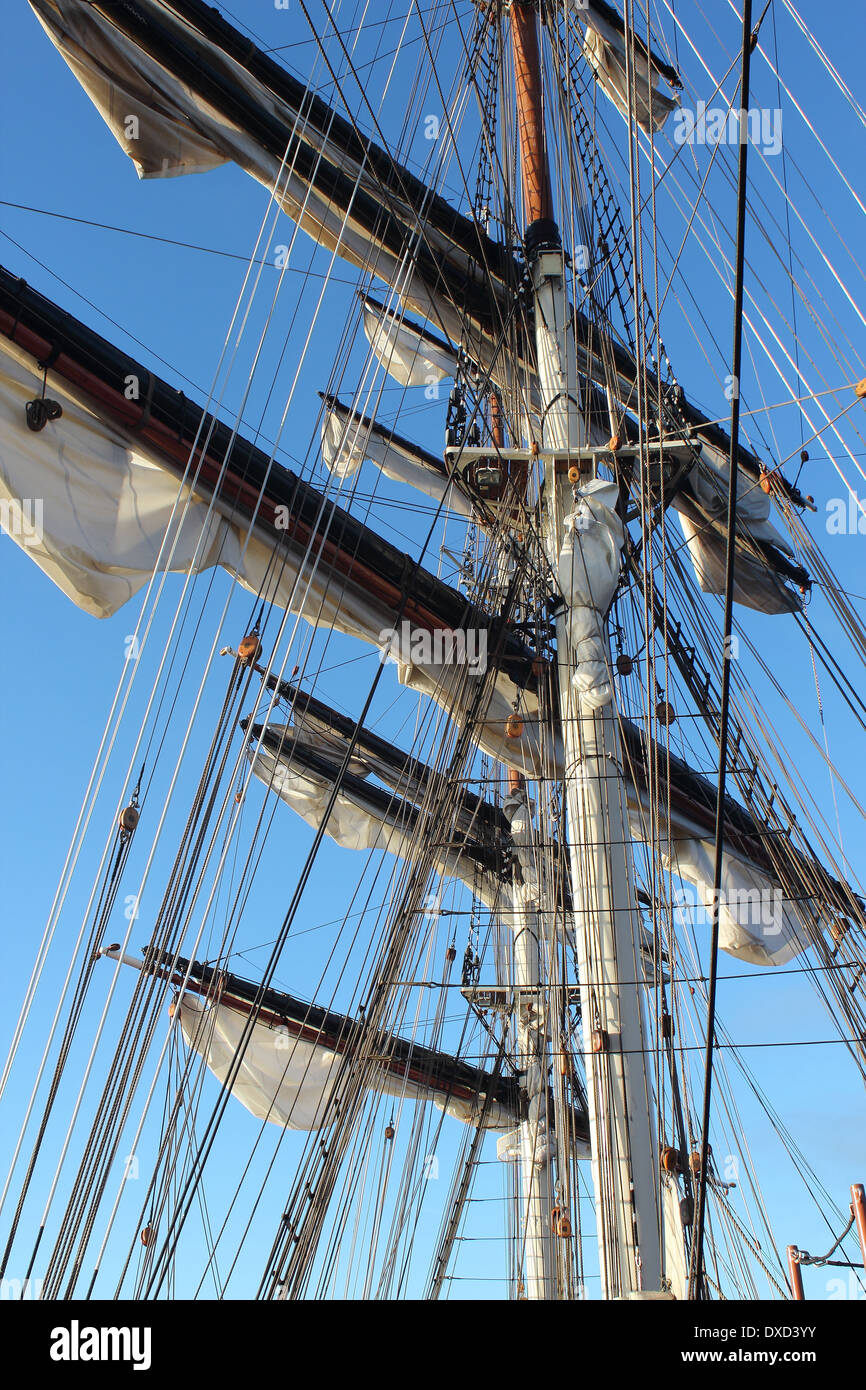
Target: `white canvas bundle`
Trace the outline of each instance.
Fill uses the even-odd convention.
[[[620,577],[620,553],[625,539],[622,524],[614,510],[618,492],[615,485],[597,481],[584,487],[573,511],[565,520],[565,536],[559,558],[558,580],[563,599],[568,608],[569,639],[575,662],[572,684],[584,703],[593,709],[600,709],[609,703],[613,695],[605,628],[605,619]]]
[[[682,500],[675,497],[672,505],[676,509],[698,583],[703,593],[724,594],[726,580],[726,536],[707,525],[701,525],[685,513]],[[738,553],[735,575],[734,599],[739,603],[765,613],[790,612],[799,606],[797,596],[787,589],[760,557]],[[789,540],[770,520],[771,500],[752,475],[740,468],[737,481],[737,533],[745,540],[767,542],[789,556],[794,553]],[[728,458],[718,449],[703,442],[700,449],[700,461],[689,474],[689,483],[698,501],[709,517],[726,526],[730,472]]]
[[[344,785],[339,790],[325,825],[325,834],[343,848],[364,851],[383,850],[406,859],[412,859],[434,834],[436,843],[433,866],[440,875],[457,877],[476,893],[491,910],[504,903],[504,891],[497,877],[461,851],[444,845],[445,834],[440,823],[435,829],[421,817],[421,830],[414,830],[406,823],[396,800],[392,811],[382,814]],[[267,747],[249,752],[254,775],[278,796],[314,830],[322,825],[335,782],[321,773],[293,762],[289,748],[283,755],[276,755]],[[272,725],[272,732],[279,735],[281,727]]]
[[[25,402],[42,394],[42,377],[19,351],[5,340],[0,345],[0,430],[4,439],[0,459],[0,492],[6,533],[81,610],[100,618],[111,616],[150,579],[170,522],[173,530],[162,553],[172,572],[202,571],[216,564],[237,568],[240,555],[237,531],[186,488],[144,446],[121,428],[111,426],[52,379],[49,394],[60,402],[64,414],[35,434],[26,425]]]
[[[386,371],[403,386],[426,387],[454,376],[457,370],[457,358],[451,351],[434,343],[396,315],[365,301],[363,316],[364,331],[373,352]]]
[[[134,432],[108,422],[85,395],[54,376],[49,393],[61,403],[63,415],[36,434],[26,427],[25,403],[42,392],[42,377],[24,351],[4,339],[0,341],[0,423],[5,444],[0,454],[0,518],[8,535],[80,609],[101,619],[113,615],[147,583],[157,566],[175,573],[202,572],[218,564],[248,590],[257,594],[263,586],[269,600],[316,623],[376,645],[394,617],[391,609],[333,570],[330,565],[290,543],[282,545],[274,576],[274,533],[263,527],[248,535],[248,528],[190,490]]]
[[[28,0],[37,17],[142,178],[163,178],[205,171],[231,160],[275,194],[282,210],[320,245],[398,290],[405,304],[459,341],[462,317],[446,297],[432,292],[405,259],[383,246],[353,214],[300,174],[290,158],[284,167],[254,136],[221,113],[125,35],[85,0]],[[308,123],[306,118],[159,0],[139,0],[140,8],[187,46],[195,49],[202,67],[248,95],[284,128],[287,143],[293,137],[345,175],[351,187],[381,202],[383,192],[377,175]],[[433,254],[446,256],[480,284],[483,274],[472,256],[427,224],[423,235]],[[407,200],[391,190],[388,204],[408,227],[419,225],[419,213]]]
[[[224,1004],[206,1005],[194,995],[185,993],[176,1009],[184,1036],[219,1081],[224,1082],[235,1072],[231,1092],[255,1118],[293,1130],[310,1131],[320,1128],[328,1117],[328,1105],[339,1075],[340,1054],[327,1046],[294,1036],[287,1029],[256,1022],[248,1039],[238,1068],[234,1064],[249,1016]],[[441,1110],[465,1123],[478,1123],[482,1102],[449,1096],[378,1068],[372,1089],[397,1099],[432,1100]],[[485,1128],[507,1128],[514,1119],[501,1104],[490,1102],[485,1119]]]
[[[789,539],[780,532],[770,520],[771,498],[755,478],[740,468],[738,473],[736,506],[738,526],[755,539],[767,541],[789,555],[794,553]],[[700,449],[700,464],[690,473],[689,480],[699,501],[712,517],[726,521],[727,513],[730,470],[728,457],[716,447],[703,443]]]
[[[784,896],[778,883],[756,865],[728,852],[723,855],[719,908],[720,947],[738,959],[757,966],[782,966],[806,949],[810,941],[801,904]],[[661,851],[666,866],[695,890],[697,904],[710,915],[713,905],[714,844],[710,841],[693,838],[678,838]],[[688,899],[684,895],[674,910],[692,920]]]
[[[587,25],[583,51],[604,93],[624,116],[629,116],[628,67],[624,38],[589,1],[588,8],[585,3],[574,6]],[[660,130],[670,113],[680,103],[659,90],[658,85],[661,75],[657,67],[636,48],[634,55],[632,105],[634,119],[646,133]]]
[[[444,499],[447,508],[467,517],[472,515],[472,503],[457,484],[426,467],[396,443],[387,439],[377,427],[363,424],[356,416],[332,408],[325,412],[322,429],[322,455],[325,465],[334,476],[342,480],[354,475],[365,459],[373,463],[388,479],[410,486],[438,503]]]

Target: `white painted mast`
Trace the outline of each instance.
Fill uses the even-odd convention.
[[[521,775],[513,771],[504,810],[509,821],[514,849],[514,880],[510,889],[512,909],[509,920],[513,932],[514,986],[512,1015],[516,1058],[527,1099],[527,1115],[518,1127],[498,1141],[498,1157],[519,1164],[522,1249],[523,1293],[528,1300],[549,1300],[556,1297],[556,1266],[553,1247],[553,1161],[556,1143],[548,1119],[548,1064],[547,1029],[542,982],[546,953],[539,910],[532,808]]]
[[[640,925],[633,874],[621,751],[613,692],[602,706],[600,686],[587,693],[575,687],[577,618],[573,590],[589,583],[591,600],[598,600],[583,553],[589,530],[618,519],[596,493],[598,506],[580,500],[595,491],[590,466],[583,467],[580,451],[587,448],[561,240],[555,223],[544,138],[536,8],[532,0],[513,0],[510,13],[516,79],[527,253],[532,275],[538,372],[544,433],[536,443],[545,450],[562,450],[573,470],[546,456],[544,527],[549,558],[566,589],[566,602],[556,620],[561,720],[569,829],[569,852],[582,1012],[592,1164],[603,1298],[659,1294],[662,1287],[659,1187],[654,1098],[641,1001]],[[598,615],[598,655],[609,668],[605,614]]]

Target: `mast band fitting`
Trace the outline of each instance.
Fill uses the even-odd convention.
[[[561,251],[562,245],[559,228],[553,219],[545,218],[540,218],[529,224],[525,233],[524,242],[527,261],[531,264],[536,260],[543,251]]]

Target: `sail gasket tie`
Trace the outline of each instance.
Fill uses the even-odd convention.
[[[60,349],[55,344],[45,361],[37,364],[43,371],[42,395],[25,403],[25,411],[27,427],[33,432],[41,432],[47,423],[60,418],[63,413],[60,403],[54,399],[46,397],[47,379],[48,371],[59,355]]]

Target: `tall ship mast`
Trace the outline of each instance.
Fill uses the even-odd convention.
[[[58,856],[59,879],[10,1035],[0,1094],[9,1115],[0,1186],[0,1276],[24,1298],[446,1299],[693,1301],[821,1296],[811,1265],[842,1264],[854,1290],[866,1290],[866,1209],[860,1164],[829,1191],[827,1146],[794,1129],[770,1091],[790,1085],[783,1049],[825,1048],[862,1140],[866,926],[862,864],[862,767],[840,742],[863,748],[864,601],[818,526],[809,455],[825,449],[846,489],[846,527],[866,531],[857,491],[863,411],[862,318],[830,246],[819,246],[775,162],[776,128],[752,97],[770,78],[793,104],[767,14],[735,3],[724,68],[691,39],[690,16],[592,0],[491,0],[376,19],[299,6],[284,22],[315,58],[305,78],[202,0],[29,0],[47,66],[62,59],[144,181],[233,167],[253,176],[265,208],[205,400],[193,400],[157,362],[70,312],[15,269],[0,268],[3,527],[24,554],[83,613],[130,627],[76,819]],[[660,332],[676,304],[718,381],[713,410],[677,374]],[[788,1],[783,14],[855,123],[866,119],[856,96]],[[847,199],[866,212],[837,156],[796,105]],[[793,301],[791,325],[759,273],[765,258]],[[696,257],[716,258],[717,285],[698,284]],[[165,314],[185,314],[183,282],[172,284]]]

